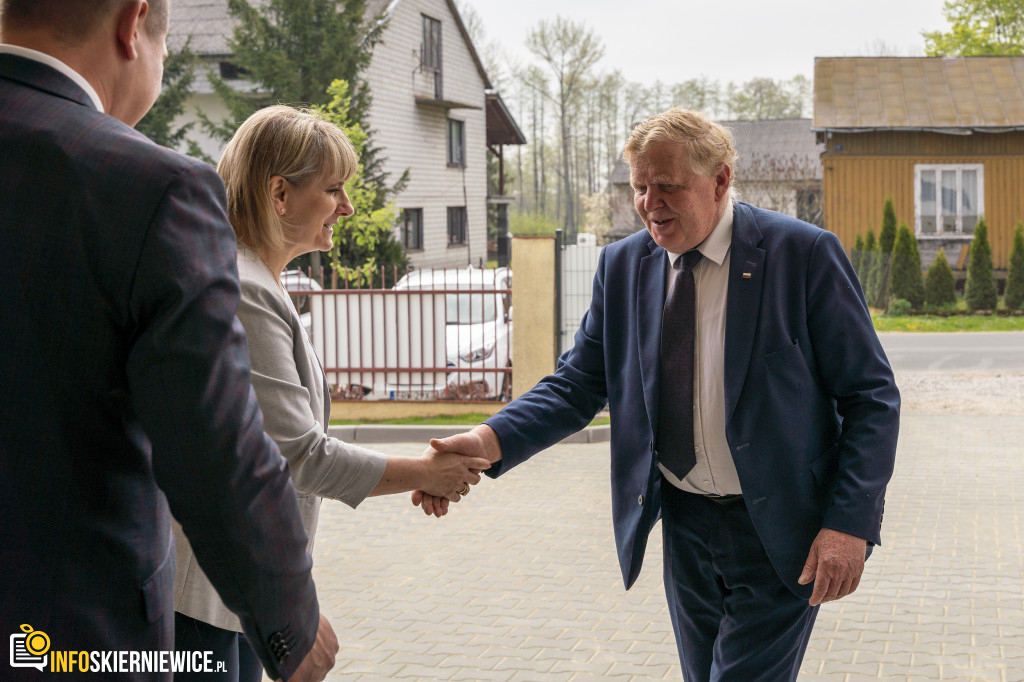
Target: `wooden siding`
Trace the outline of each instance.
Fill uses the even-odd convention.
[[[877,236],[881,223],[883,205],[887,195],[892,197],[897,218],[913,229],[915,216],[914,169],[915,164],[982,164],[984,168],[984,204],[994,265],[998,269],[1007,269],[1014,227],[1024,216],[1024,133],[959,136],[924,133],[876,132],[859,134],[833,134],[822,156],[824,217],[826,228],[836,233],[846,248],[851,249],[858,235],[873,229]],[[947,249],[947,256],[955,268],[956,256]],[[972,142],[977,150],[966,153]],[[919,240],[922,245],[930,239],[926,237]]]
[[[919,131],[901,131],[895,130],[858,133],[844,133],[834,132],[826,138],[824,156],[869,155],[899,156],[904,155],[993,155],[1024,155],[1024,132],[1018,131],[1002,133],[975,133],[968,135],[958,135]]]
[[[486,131],[484,81],[460,32],[445,0],[403,0],[394,8],[382,42],[375,47],[371,63],[363,74],[370,85],[373,99],[368,116],[375,146],[381,149],[384,168],[393,183],[408,169],[408,184],[394,200],[398,208],[423,208],[423,249],[409,252],[410,262],[417,267],[476,266],[486,262]],[[443,99],[474,105],[476,109],[459,108],[447,110],[437,105],[417,104],[414,96],[422,39],[422,14],[442,22]],[[447,121],[449,117],[465,121],[466,168],[447,167]],[[447,207],[465,206],[467,213],[467,246],[449,247],[447,241]]]

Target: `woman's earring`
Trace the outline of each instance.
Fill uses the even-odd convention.
[[[281,215],[284,215],[285,213],[285,209],[283,208],[282,207],[279,211]]]

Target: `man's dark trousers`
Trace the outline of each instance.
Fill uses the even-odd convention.
[[[661,479],[664,549],[664,585],[686,682],[782,682],[796,679],[818,609],[796,595],[782,583],[766,554],[741,497],[724,503],[683,491]]]

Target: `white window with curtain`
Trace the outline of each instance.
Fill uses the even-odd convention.
[[[982,164],[917,164],[914,171],[915,181],[915,210],[916,234],[921,237],[952,235],[971,235],[979,219],[984,213],[984,168]]]

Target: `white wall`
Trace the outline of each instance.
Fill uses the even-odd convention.
[[[394,10],[382,42],[375,47],[372,60],[364,75],[370,85],[373,98],[368,117],[374,144],[385,159],[384,168],[393,183],[408,168],[409,180],[404,191],[394,199],[399,208],[423,208],[424,249],[409,252],[411,263],[419,267],[477,265],[486,260],[486,132],[484,82],[445,0],[402,0]],[[424,14],[442,22],[442,53],[443,99],[474,105],[479,109],[445,109],[436,105],[416,103],[413,93],[425,90],[425,76],[419,69],[422,38],[422,18]],[[448,116],[465,121],[467,168],[448,168],[447,163],[447,120]],[[447,243],[447,210],[449,206],[467,206],[467,246],[449,247]]]
[[[193,92],[185,102],[185,110],[175,121],[173,125],[176,128],[190,122],[195,123],[186,137],[198,143],[203,152],[216,162],[220,157],[226,143],[214,139],[205,134],[200,125],[196,110],[203,111],[212,122],[219,122],[228,116],[228,110],[218,95],[211,93],[199,93]],[[187,148],[179,150],[187,153]]]

